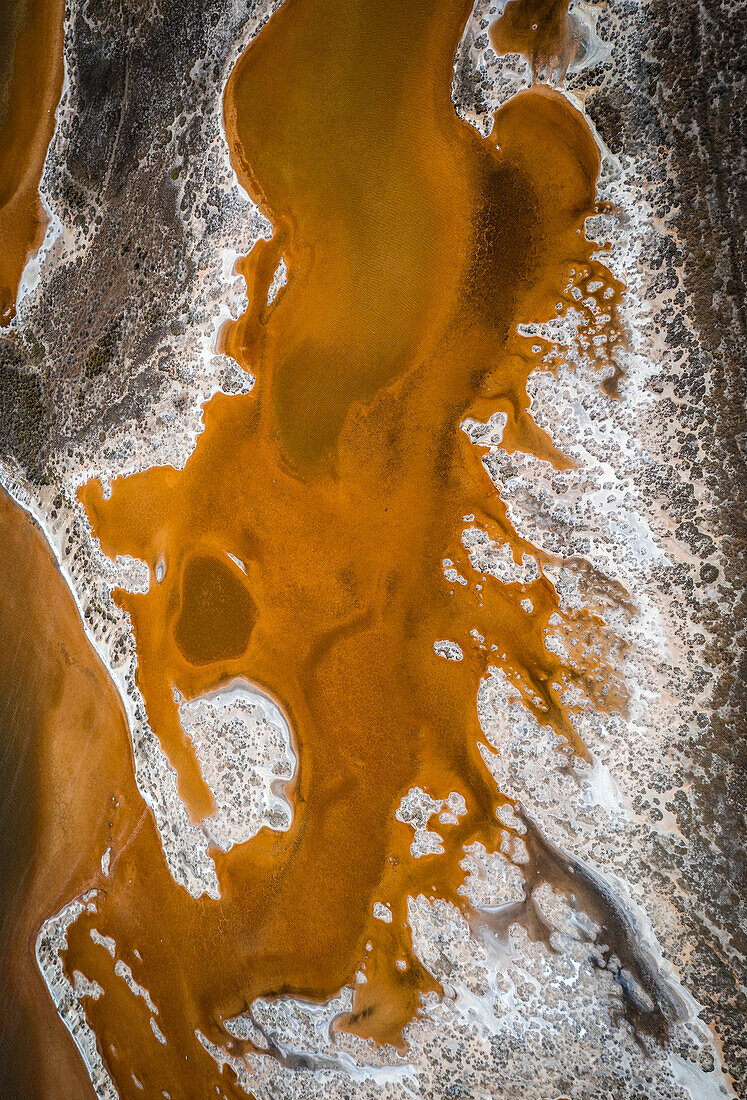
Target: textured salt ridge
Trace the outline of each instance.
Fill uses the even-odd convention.
[[[529,457],[498,455],[488,464],[497,484],[504,484],[513,521],[535,542],[552,552],[585,554],[609,576],[621,578],[635,593],[642,613],[634,623],[615,622],[615,629],[626,633],[638,651],[629,663],[628,678],[634,690],[634,715],[620,732],[634,750],[644,741],[647,755],[651,752],[650,740],[659,741],[657,765],[668,756],[665,738],[654,736],[662,709],[654,692],[647,691],[649,663],[664,664],[673,638],[647,588],[657,590],[650,573],[667,560],[645,520],[645,498],[635,484],[642,466],[652,462],[640,437],[640,418],[653,403],[644,386],[658,370],[652,355],[648,363],[639,350],[650,331],[645,281],[640,276],[646,269],[641,241],[650,236],[649,210],[636,208],[640,197],[621,173],[621,163],[603,155],[603,174],[599,194],[613,199],[627,217],[637,222],[624,239],[613,233],[614,251],[604,259],[630,286],[625,309],[633,335],[633,352],[625,356],[629,379],[624,396],[629,415],[621,424],[620,407],[598,411],[605,400],[578,375],[562,377],[563,391],[547,376],[536,374],[530,385],[533,415],[565,451],[585,463],[581,471],[559,476]],[[509,783],[503,773],[498,780],[502,789],[521,797],[528,790],[541,802],[555,802],[556,830],[542,813],[543,831],[560,836],[568,849],[567,813],[558,812],[563,800],[547,799],[551,769],[538,771],[534,759],[519,785]],[[662,916],[661,926],[676,926],[678,918],[661,912],[661,891],[652,892],[647,880],[636,893]],[[671,809],[658,810],[659,797],[655,797],[657,809],[650,826],[658,832],[677,832]],[[582,716],[584,740],[593,747],[600,742],[586,731],[589,725],[606,726],[589,710]],[[558,587],[578,607],[571,577],[561,575],[554,578]],[[606,531],[593,513],[607,510],[618,529]],[[638,759],[618,771],[628,781],[641,772]],[[617,449],[620,458],[604,468],[611,443]],[[698,1027],[717,1062],[718,1053],[702,1025]],[[610,856],[597,838],[593,844],[606,863]],[[638,553],[622,556],[620,547],[632,545]],[[580,476],[587,483],[581,492],[571,484]],[[641,801],[631,791],[628,806]],[[707,1089],[707,1077],[697,1087],[703,1091]],[[571,535],[577,542],[567,542],[562,536]],[[622,484],[623,493],[609,491]],[[674,794],[677,785],[662,794]],[[535,741],[524,750],[531,754]],[[625,859],[618,851],[618,865]],[[634,166],[628,166],[634,181]],[[594,465],[600,472],[594,479]]]
[[[61,1019],[70,1033],[87,1067],[94,1091],[99,1100],[116,1100],[118,1094],[103,1065],[95,1036],[88,1024],[82,1011],[79,997],[84,994],[98,996],[103,992],[96,983],[77,981],[81,976],[76,972],[76,983],[74,988],[64,974],[60,953],[67,946],[67,929],[87,907],[95,909],[95,903],[91,899],[92,895],[87,895],[80,900],[73,901],[64,906],[59,913],[45,921],[38,933],[36,944],[36,954],[37,962]]]
[[[522,1052],[521,1057],[534,1069],[537,1062],[535,1056],[547,1058],[547,1048],[536,1047],[537,1036],[534,1032],[538,1021],[554,1039],[563,1033],[563,1021],[556,1019],[557,1005],[553,1008],[554,998],[562,1005],[566,1001],[572,988],[578,996],[575,1009],[577,1021],[584,1020],[584,996],[588,997],[589,1035],[622,1048],[619,1060],[639,1068],[641,1082],[652,1072],[653,1058],[648,1070],[637,1055],[632,1042],[627,1043],[617,1030],[609,1030],[603,1035],[598,1033],[598,1021],[594,1021],[594,1003],[601,993],[596,985],[588,983],[583,964],[583,952],[579,952],[576,961],[577,972],[562,970],[565,965],[561,957],[549,956],[541,946],[524,943],[524,934],[518,929],[513,930],[508,948],[500,947],[501,968],[491,975],[486,962],[497,949],[493,944],[489,950],[466,942],[453,950],[458,962],[450,957],[450,937],[458,932],[460,918],[453,912],[431,912],[422,899],[414,904],[413,921],[420,920],[419,934],[428,928],[444,956],[439,956],[441,968],[446,962],[457,976],[453,982],[454,999],[429,1006],[429,1017],[412,1025],[409,1036],[419,1056],[413,1062],[425,1059],[428,1069],[417,1077],[422,1089],[446,1087],[446,1080],[438,1077],[438,1067],[433,1063],[443,1056],[436,1053],[434,1027],[438,1033],[440,1049],[455,1049],[448,1044],[464,1042],[459,1063],[469,1063],[464,1072],[465,1088],[474,1088],[470,1095],[479,1095],[482,1089],[490,1090],[491,1072],[495,1081],[496,1065],[478,1082],[479,1071],[470,1068],[468,1054],[479,1052],[479,1058],[485,1058],[484,1043],[476,1046],[471,1021],[479,1021],[486,1034],[500,1035],[508,1051]],[[673,831],[664,825],[666,813],[672,821],[672,811],[665,808],[678,788],[674,786],[660,792],[661,820],[641,812],[641,801],[634,781],[640,771],[640,763],[635,754],[640,745],[645,745],[647,762],[654,756],[656,765],[662,765],[667,759],[663,746],[651,744],[652,733],[662,712],[661,706],[647,686],[651,676],[646,675],[651,661],[661,663],[668,659],[661,654],[666,644],[672,645],[671,633],[662,629],[661,616],[655,607],[650,611],[646,629],[654,634],[653,656],[644,659],[637,678],[635,707],[632,719],[627,724],[617,719],[603,719],[589,711],[578,718],[584,737],[606,763],[595,763],[597,779],[585,776],[581,764],[573,764],[582,777],[577,780],[557,772],[557,746],[550,744],[538,751],[534,731],[529,730],[523,742],[521,736],[508,747],[504,744],[501,749],[512,772],[516,790],[535,811],[540,807],[539,820],[549,836],[557,835],[562,846],[567,847],[570,842],[582,855],[591,854],[596,865],[622,868],[623,878],[627,862],[623,851],[638,838],[652,834],[668,837]],[[538,521],[541,526],[549,504],[552,517],[544,520],[548,540],[552,538],[555,527],[567,530],[572,538],[575,524],[562,524],[563,513],[558,509],[552,514],[552,497],[560,486],[564,496],[584,521],[583,538],[593,539],[593,550],[601,564],[610,569],[621,568],[638,584],[636,596],[645,585],[645,562],[650,568],[654,560],[647,537],[643,541],[649,552],[640,551],[644,568],[637,569],[620,563],[614,552],[615,538],[605,531],[600,516],[611,514],[609,501],[602,507],[583,508],[578,502],[581,497],[578,486],[553,485],[553,476],[547,472],[544,493],[531,492],[538,471],[533,470],[530,477],[518,473],[514,488],[519,489],[514,507],[518,523],[520,510],[529,533],[536,542]],[[647,1096],[698,1096],[719,1095],[719,1070],[706,1075],[680,1052],[674,1051],[658,1082],[649,1081]],[[340,1080],[339,1071],[325,1070],[327,1077],[313,1076],[297,1067],[284,1066],[275,1059],[255,1059],[267,1083],[282,1087],[285,1095],[330,1095],[323,1090],[334,1080]],[[108,454],[98,468],[110,473],[117,469],[127,471],[148,465],[155,459],[144,447],[156,452],[161,443],[155,440],[156,426],[160,432],[168,421],[169,397],[162,400],[162,420],[159,426],[155,420],[149,425],[150,431],[136,437],[136,444],[144,446],[142,455],[133,454],[137,448],[125,443],[120,451],[121,467]],[[567,390],[569,407],[583,411],[585,426],[590,422],[603,425],[610,414],[609,405],[599,395],[593,383],[579,393],[577,386],[578,378],[563,379]],[[93,586],[81,576],[80,552],[76,563],[75,555],[86,542],[85,531],[76,516],[77,524],[66,530],[66,522],[59,524],[55,533],[61,556],[68,562],[72,559],[71,575],[77,564],[77,586],[84,594],[81,605]],[[676,924],[676,914],[671,913],[661,889],[650,891],[650,879],[644,875],[635,893],[646,896],[646,906],[659,931]],[[516,1065],[516,1056],[511,1068],[503,1064],[507,1059],[498,1058],[497,1066],[502,1070],[505,1095],[540,1095],[544,1085],[538,1085],[534,1077],[521,1079],[521,1067]],[[674,1036],[680,1051],[707,1064],[709,1055],[708,1043],[688,1035]],[[616,1095],[633,1095],[635,1071],[629,1071],[632,1075],[612,1078],[610,1086],[618,1090]],[[546,424],[555,433],[563,425],[550,423],[551,404],[543,406],[540,396],[535,393],[532,414],[538,419],[545,414]],[[625,184],[610,175],[605,189],[625,210]],[[292,1003],[276,1007],[282,1022],[286,1022],[283,1013],[287,1013],[289,1033],[285,1043],[293,1043],[293,1019],[304,1007],[296,1009]],[[347,1043],[356,1049],[358,1057],[370,1056],[367,1045],[344,1036],[336,1036],[334,1047],[337,1051]],[[628,436],[619,447],[618,466],[623,466],[629,439],[635,441],[639,426],[633,417],[629,422]],[[576,1045],[578,1056],[585,1059],[584,1080],[593,1080],[593,1057]],[[51,500],[36,491],[38,518],[53,511]],[[570,600],[579,598],[573,589],[573,575],[566,578],[560,575],[557,581]],[[629,459],[626,495],[635,497],[635,462]],[[569,842],[567,828],[569,795],[573,810],[573,822],[578,834]],[[629,287],[637,269],[634,257],[633,262],[621,263]],[[419,949],[425,959],[433,949],[433,940],[426,937]],[[404,1086],[393,1081],[386,1085],[388,1095],[409,1095],[406,1091],[392,1091]],[[66,479],[68,486],[74,486],[78,474],[73,461]],[[655,372],[648,364],[638,362],[639,379]],[[633,284],[628,299],[629,305],[644,300]],[[190,437],[184,436],[180,443],[184,458],[191,445]],[[558,1049],[574,1050],[572,1038],[566,1038],[564,1047],[560,1038]],[[613,266],[617,255],[626,260],[619,240],[612,258]],[[485,71],[497,71],[499,67],[494,59],[488,59]],[[108,577],[102,585],[100,574],[97,581],[105,602]],[[636,216],[644,231],[648,229],[645,212]],[[484,126],[488,113],[475,110],[475,115]],[[489,977],[498,993],[493,995],[489,982],[485,992],[480,992]],[[610,488],[603,484],[596,491],[602,499]],[[598,826],[600,809],[607,815],[602,828]],[[647,331],[646,317],[637,319],[642,331]],[[541,389],[544,376],[538,376],[533,385]],[[498,708],[499,713],[506,713],[507,702],[503,700]],[[170,806],[162,817],[167,820],[176,808]],[[555,401],[557,392],[551,386],[548,397]],[[678,850],[675,830],[671,843],[674,851]],[[96,567],[100,570],[111,568],[98,560]],[[516,62],[513,68],[521,74],[523,63]],[[16,490],[19,496],[24,497],[23,489],[17,483]],[[584,552],[584,547],[574,544],[574,552]],[[473,29],[472,41],[476,42],[480,35]],[[480,965],[475,965],[472,955],[476,951]],[[590,510],[594,523],[589,523],[586,515]],[[586,491],[595,492],[593,480]],[[87,469],[94,473],[98,467],[91,464]],[[185,847],[194,841],[187,834]],[[439,961],[435,960],[433,972],[438,972]],[[558,980],[558,973],[566,979],[567,985]],[[647,771],[653,772],[655,765],[649,762]],[[22,309],[33,295],[29,290],[28,299],[22,303]],[[573,945],[566,945],[567,951],[573,952]],[[497,1017],[493,1009],[494,1005],[500,1009]],[[635,499],[636,508],[641,505],[640,499]],[[613,484],[616,471],[612,463]],[[590,446],[586,454],[592,454],[594,449]],[[96,610],[89,616],[99,618]],[[616,624],[621,629],[625,629],[625,623]],[[154,776],[148,776],[155,788]],[[531,989],[538,995],[532,1000]],[[126,632],[126,622],[119,627]],[[205,343],[202,339],[203,363]],[[597,975],[595,981],[605,981]],[[533,1042],[536,1054],[531,1054]],[[626,512],[636,515],[629,507]],[[518,87],[520,78],[512,86]],[[446,909],[442,904],[435,909]],[[604,806],[595,805],[600,800]]]
[[[290,728],[281,710],[252,684],[236,679],[221,690],[202,695],[179,706],[181,726],[194,744],[203,775],[215,797],[217,811],[203,823],[211,842],[226,851],[233,845],[250,839],[265,825],[275,830],[285,831],[290,827],[293,809],[283,790],[295,775],[297,766]]]

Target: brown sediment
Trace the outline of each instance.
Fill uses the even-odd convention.
[[[2,91],[0,118],[0,326],[8,325],[14,316],[17,291],[26,261],[42,244],[47,221],[38,191],[44,163],[55,125],[55,112],[62,92],[63,74],[64,0],[6,0],[5,9],[0,18],[2,65],[0,72],[6,81]]]
[[[560,353],[545,341],[518,335],[517,324],[551,319],[578,301],[570,289],[580,280],[589,291],[590,326],[609,326],[590,305],[613,284],[585,235],[585,219],[595,212],[599,153],[582,115],[559,93],[539,85],[500,108],[487,141],[456,117],[449,95],[454,55],[472,0],[287,1],[245,52],[231,76],[225,99],[226,132],[237,173],[275,228],[241,265],[251,297],[248,311],[224,333],[224,348],[258,379],[250,395],[216,395],[204,409],[205,429],[183,471],[161,467],[115,481],[107,498],[98,480],[84,486],[80,495],[105,554],[139,557],[151,568],[148,593],[115,593],[132,620],[138,650],[138,680],[151,725],[177,771],[180,793],[196,822],[213,812],[213,799],[179,719],[178,704],[242,677],[273,697],[289,719],[300,764],[290,790],[295,815],[288,833],[264,829],[250,841],[214,855],[221,898],[192,900],[169,876],[152,819],[134,790],[129,759],[117,748],[122,774],[110,878],[90,872],[97,904],[70,927],[65,967],[101,984],[105,995],[83,1002],[120,1096],[157,1095],[239,1095],[228,1071],[220,1072],[195,1033],[235,1053],[243,1048],[222,1026],[261,996],[330,997],[364,971],[345,1029],[399,1046],[424,992],[440,988],[413,953],[407,915],[408,896],[441,897],[465,912],[463,847],[478,841],[495,852],[502,834],[496,811],[505,801],[484,764],[476,703],[478,687],[491,668],[502,668],[534,715],[584,753],[562,696],[579,685],[600,709],[624,705],[624,692],[604,654],[603,622],[592,611],[564,612],[545,572],[529,584],[504,584],[473,569],[461,537],[473,525],[544,566],[557,563],[516,533],[483,464],[460,423],[505,412],[504,449],[526,451],[562,470],[571,464],[531,419],[526,386],[531,371],[551,367]],[[401,800],[416,785],[439,800],[456,790],[468,807],[457,824],[440,825],[445,853],[413,859],[411,828],[394,816]],[[154,999],[165,1046],[154,1035],[146,1002],[133,996],[90,930],[113,937],[117,953]],[[564,662],[545,646],[546,634],[565,621],[572,657]],[[86,773],[71,784],[89,808],[105,797]],[[269,306],[267,291],[282,256],[289,281]],[[461,647],[462,660],[443,660],[432,647],[445,638]],[[372,917],[377,900],[391,907],[390,924]]]
[[[521,53],[529,61],[536,78],[557,80],[562,79],[574,57],[577,46],[568,0],[509,0],[502,14],[490,27],[491,42],[498,54]]]

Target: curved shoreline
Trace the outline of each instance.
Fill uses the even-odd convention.
[[[47,153],[56,125],[56,110],[62,94],[64,79],[64,24],[65,0],[29,0],[30,12],[15,44],[13,68],[5,123],[0,133],[0,326],[7,326],[14,317],[18,290],[28,260],[42,246],[48,219],[39,194],[39,186]]]

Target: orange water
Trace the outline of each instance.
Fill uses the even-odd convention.
[[[249,291],[249,309],[223,336],[224,349],[258,379],[249,396],[215,396],[204,408],[205,429],[183,471],[161,466],[115,482],[108,498],[95,480],[80,495],[105,553],[133,555],[151,567],[147,594],[115,593],[132,620],[138,651],[138,680],[152,727],[177,770],[180,793],[196,822],[214,811],[213,799],[179,721],[175,692],[188,700],[241,676],[273,697],[289,719],[300,764],[291,791],[294,821],[286,834],[267,830],[215,858],[222,898],[193,900],[170,878],[151,817],[143,809],[126,769],[114,829],[112,873],[91,911],[70,928],[67,967],[100,982],[106,994],[85,1007],[121,1096],[141,1096],[131,1073],[154,1095],[235,1095],[229,1071],[220,1074],[194,1033],[238,1051],[221,1024],[260,996],[330,997],[364,970],[345,1029],[399,1046],[424,992],[440,988],[412,952],[406,898],[421,893],[469,909],[462,893],[464,847],[476,841],[495,851],[501,836],[496,811],[503,801],[478,749],[477,689],[491,667],[503,669],[532,713],[583,752],[560,696],[569,685],[581,686],[599,707],[622,702],[614,674],[582,641],[602,626],[590,611],[564,617],[572,657],[565,664],[544,645],[559,598],[544,572],[531,584],[503,584],[472,569],[461,536],[472,525],[547,566],[549,559],[520,538],[461,422],[506,413],[503,448],[532,453],[561,469],[571,465],[528,414],[527,376],[551,359],[547,343],[517,335],[518,323],[549,319],[573,301],[569,288],[595,280],[614,294],[605,336],[614,343],[617,287],[592,255],[583,227],[594,207],[599,154],[584,119],[562,95],[542,85],[521,93],[499,110],[487,141],[457,117],[450,99],[454,55],[472,5],[468,0],[287,0],[236,64],[225,95],[226,130],[236,171],[275,229],[240,265]],[[411,828],[394,816],[402,798],[415,785],[438,799],[459,791],[468,808],[457,824],[440,825],[445,853],[413,859]],[[153,1037],[147,1005],[114,976],[111,956],[89,938],[91,927],[115,939],[118,952],[155,1001],[166,1046]],[[289,282],[268,307],[267,290],[282,256]],[[447,662],[432,647],[443,638],[458,643],[464,659]],[[376,900],[391,906],[391,924],[372,918]],[[447,580],[446,560],[463,579]],[[104,796],[81,787],[84,800]]]
[[[55,111],[61,95],[63,79],[63,38],[64,0],[2,0],[7,6],[0,22],[0,52],[3,56],[3,69],[10,75],[4,117],[0,119],[0,326],[7,325],[14,316],[17,290],[27,258],[42,244],[47,220],[38,193],[44,162],[55,125]]]

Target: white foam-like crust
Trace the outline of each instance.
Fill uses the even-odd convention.
[[[410,847],[410,853],[415,858],[444,852],[443,837],[434,830],[428,828],[431,818],[437,814],[441,825],[458,824],[458,818],[466,813],[467,807],[462,795],[454,791],[450,792],[446,798],[435,799],[419,787],[412,787],[403,798],[395,813],[396,819],[412,826],[414,833],[414,837]]]
[[[434,642],[433,648],[435,653],[443,658],[448,660],[459,661],[463,660],[463,652],[460,646],[456,642],[446,639],[442,639]]]

